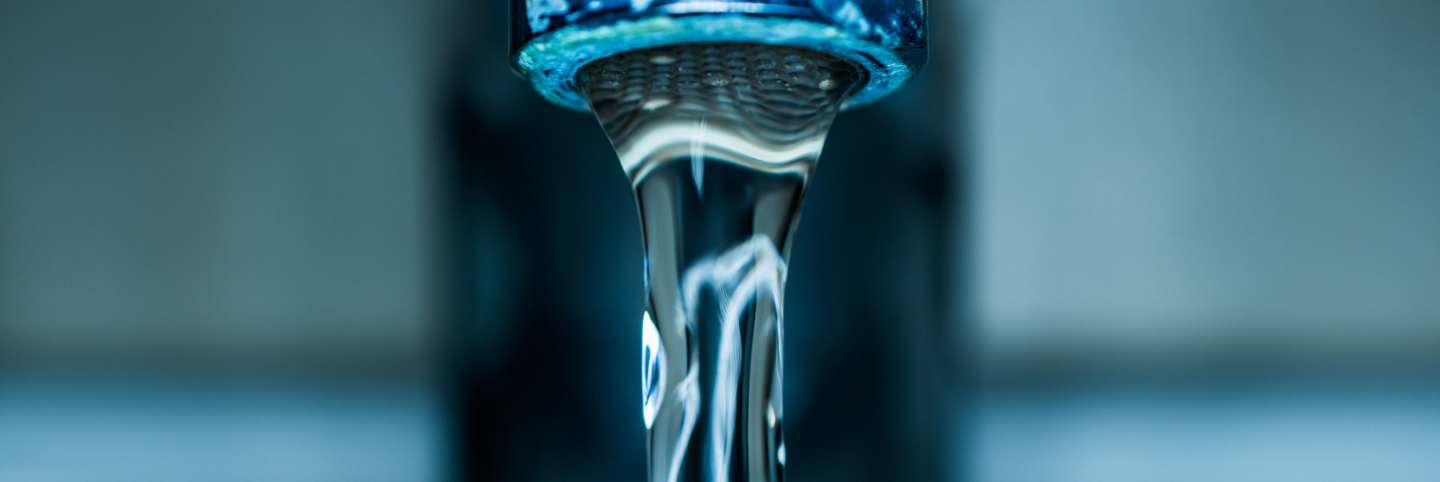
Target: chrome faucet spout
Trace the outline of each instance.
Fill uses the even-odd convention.
[[[680,44],[716,42],[744,42],[807,48],[839,56],[856,65],[863,73],[863,83],[843,105],[847,108],[873,102],[899,87],[926,62],[926,0],[512,0],[511,58],[516,71],[531,81],[539,94],[560,105],[581,111],[590,109],[574,79],[582,67],[597,60],[630,51]]]

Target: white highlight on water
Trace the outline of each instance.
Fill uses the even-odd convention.
[[[647,311],[642,315],[642,381],[643,415],[646,429],[652,428],[663,396],[666,390],[667,366],[664,361],[666,355],[657,327]]]
[[[781,291],[788,268],[779,250],[766,235],[757,235],[716,258],[702,260],[686,271],[684,278],[684,304],[689,319],[697,319],[702,288],[710,288],[721,303],[717,367],[712,408],[710,465],[713,481],[725,481],[733,450],[736,409],[734,395],[739,388],[742,351],[739,325],[746,315],[745,311],[760,299],[782,300]],[[773,406],[768,406],[768,424],[773,427],[777,421]],[[777,312],[770,322],[776,326],[783,324],[783,313]]]
[[[692,138],[690,150],[690,154],[692,177],[695,185],[700,196],[703,197],[704,163],[705,165],[706,144],[702,140],[707,132],[705,119],[703,116],[696,121],[694,131],[699,134]]]
[[[631,139],[618,153],[622,167],[635,179],[641,179],[661,164],[653,162],[653,158],[680,157],[683,152],[687,158],[694,143],[702,143],[712,149],[712,157],[722,157],[755,170],[772,174],[802,174],[808,172],[811,163],[823,146],[824,138],[808,139],[780,148],[757,143],[741,136],[687,121],[658,125],[636,134],[639,136]]]
[[[648,482],[779,482],[787,457],[783,433],[783,288],[787,274],[786,257],[806,185],[813,171],[831,121],[860,75],[854,66],[833,56],[800,48],[749,44],[698,44],[655,48],[621,54],[587,65],[579,79],[599,120],[609,136],[636,195],[645,240],[647,301],[642,323],[641,364],[644,420],[648,439]]]

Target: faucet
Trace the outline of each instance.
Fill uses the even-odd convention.
[[[868,104],[897,89],[925,63],[927,52],[927,8],[925,0],[511,0],[511,58],[513,66],[545,98],[564,107],[582,111],[590,109],[574,79],[586,64],[629,51],[677,44],[711,42],[744,42],[801,47],[829,53],[854,63],[864,73],[864,83],[845,101],[845,108]]]
[[[570,109],[593,111],[610,138],[636,196],[646,248],[647,305],[642,321],[642,390],[650,482],[781,482],[785,464],[782,383],[783,298],[789,247],[805,189],[835,115],[841,109],[871,102],[896,89],[926,62],[926,2],[922,0],[512,0],[512,66],[547,99]]]

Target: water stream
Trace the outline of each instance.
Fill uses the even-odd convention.
[[[578,79],[631,181],[641,217],[646,256],[647,303],[642,318],[642,406],[648,439],[649,482],[782,481],[785,456],[783,429],[783,300],[788,254],[806,188],[839,105],[861,79],[855,68],[836,57],[799,48],[742,44],[695,44],[634,51],[587,65]]]

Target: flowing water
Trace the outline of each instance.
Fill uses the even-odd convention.
[[[862,80],[853,66],[833,56],[799,48],[742,44],[695,44],[634,51],[587,65],[579,79],[632,184],[641,217],[646,253],[647,304],[642,319],[642,408],[648,438],[649,482],[782,481],[785,461],[782,386],[783,295],[788,255],[807,181],[813,172],[827,132],[845,96]]]

